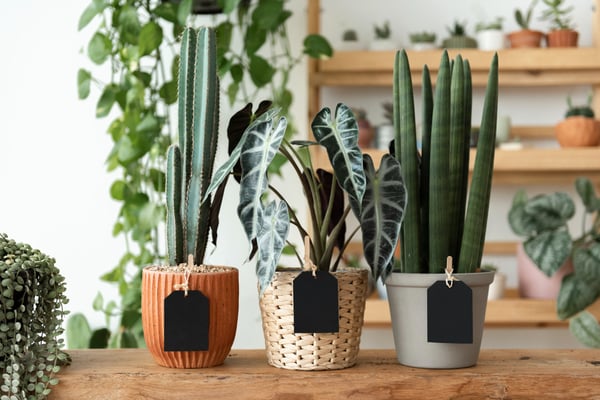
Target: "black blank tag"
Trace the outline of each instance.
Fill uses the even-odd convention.
[[[199,291],[193,290],[188,292],[188,296],[186,298],[184,291],[174,291],[168,297],[164,299],[164,351],[203,351],[208,350],[209,310],[209,299]]]
[[[316,271],[316,278],[311,271],[304,271],[295,278],[293,283],[294,307],[294,333],[330,333],[339,332],[338,288],[338,282],[336,278],[328,272],[324,271]]]
[[[445,281],[436,281],[433,285],[428,288],[427,300],[428,342],[449,343],[473,343],[473,317],[472,294],[471,288],[461,281],[454,281],[452,287],[448,288]]]

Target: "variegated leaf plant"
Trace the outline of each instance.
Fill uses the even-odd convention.
[[[277,116],[277,110],[261,108],[254,116],[250,104],[231,119],[229,137],[236,142],[230,144],[230,158],[216,172],[205,198],[225,182],[228,176],[236,171],[235,165],[240,165],[240,201],[238,213],[252,247],[251,259],[258,250],[257,273],[261,290],[265,289],[274,274],[286,242],[290,223],[296,227],[303,238],[310,234],[310,256],[313,263],[321,270],[336,271],[351,237],[362,227],[365,256],[375,279],[389,269],[399,234],[406,198],[398,161],[391,157],[384,157],[380,171],[375,171],[371,158],[360,151],[357,144],[358,126],[350,108],[343,104],[338,104],[333,118],[328,108],[323,109],[313,118],[312,129],[317,142],[307,141],[290,142],[285,138],[286,118]],[[304,192],[310,217],[310,229],[298,219],[290,204],[278,190],[269,184],[268,168],[277,153],[290,163]],[[333,173],[314,169],[306,149],[313,145],[324,146],[333,167]],[[345,239],[345,220],[352,209],[361,224]],[[278,199],[266,204],[264,199],[268,191]],[[344,206],[343,193],[348,195],[351,205]],[[232,126],[244,133],[231,132]],[[339,247],[339,254],[334,258],[335,247]],[[301,263],[302,257],[296,254]]]

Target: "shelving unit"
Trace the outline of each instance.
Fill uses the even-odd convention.
[[[594,95],[594,111],[600,116],[600,0],[595,0],[595,11],[592,17],[594,42],[594,47],[580,48],[503,49],[499,51],[499,83],[501,87],[535,87],[581,85],[591,85]],[[494,184],[561,183],[572,182],[576,176],[585,175],[600,183],[600,148],[558,149],[527,148],[520,151],[496,151]],[[315,115],[320,108],[321,88],[326,87],[391,87],[395,51],[337,51],[331,59],[310,62],[308,79],[309,85],[308,108],[309,116]],[[470,62],[474,86],[485,86],[492,52],[469,49],[449,50],[451,58],[459,53]],[[442,50],[407,51],[413,73],[413,84],[419,84],[423,65],[428,64],[434,80]],[[309,33],[318,33],[320,28],[320,0],[308,0]],[[513,127],[519,136],[531,138],[547,138],[552,135],[552,127]],[[328,166],[325,158],[316,151],[315,156],[320,165]],[[376,157],[383,152],[371,151]]]
[[[499,51],[499,83],[501,88],[514,87],[555,87],[581,85],[591,85],[594,97],[593,110],[600,117],[600,0],[596,0],[592,17],[593,47],[581,48],[504,49]],[[496,150],[493,185],[561,184],[571,185],[576,177],[584,175],[600,186],[600,148],[550,148],[528,147],[521,150]],[[317,113],[321,106],[321,92],[324,87],[391,87],[395,51],[337,51],[332,58],[325,60],[310,60],[308,78],[309,87],[308,102],[309,118]],[[556,317],[554,302],[511,298],[490,303],[487,325],[507,327],[564,326]],[[451,58],[459,53],[470,62],[474,87],[486,85],[490,62],[493,53],[471,49],[449,50]],[[428,65],[434,81],[442,50],[408,51],[413,77],[413,84],[420,85],[423,65]],[[364,320],[366,326],[388,326],[389,310],[385,301],[369,300]],[[553,126],[522,127],[512,127],[512,135],[530,139],[553,139]],[[318,33],[320,29],[320,0],[308,0],[308,33]],[[515,242],[487,242],[485,252],[489,254],[514,254]],[[315,150],[313,154],[315,164],[327,168],[329,163],[325,153]],[[377,162],[384,152],[379,150],[367,150]],[[600,318],[600,303],[593,307],[593,312]],[[472,149],[470,170],[472,171],[476,151]]]

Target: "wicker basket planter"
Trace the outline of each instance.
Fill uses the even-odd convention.
[[[332,273],[338,280],[339,306],[339,333],[294,334],[293,280],[298,275],[297,271],[286,271],[276,272],[272,282],[259,299],[268,363],[274,367],[297,370],[324,370],[348,368],[354,365],[358,354],[367,292],[368,270],[353,270]]]

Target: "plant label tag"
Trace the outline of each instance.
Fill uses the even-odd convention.
[[[462,281],[453,281],[451,287],[447,286],[446,281],[437,281],[427,289],[427,324],[428,342],[447,343],[473,343],[473,316],[472,289]]]
[[[294,279],[293,286],[294,324],[294,333],[330,333],[339,332],[338,286],[338,282],[336,277],[326,271],[316,271],[316,276],[313,276],[313,271],[303,271]]]
[[[209,299],[202,292],[195,290],[190,290],[186,296],[184,290],[176,290],[164,299],[164,351],[203,351],[208,350],[209,322]]]

